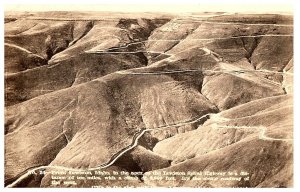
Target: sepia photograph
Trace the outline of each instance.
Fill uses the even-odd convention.
[[[4,9],[4,51],[3,77],[4,85],[4,129],[3,133],[4,167],[4,188],[184,188],[294,188],[294,103],[293,99],[294,55],[294,18],[292,6],[275,6],[273,11],[270,6],[243,6],[193,5],[102,5],[88,6],[56,5],[7,5]]]

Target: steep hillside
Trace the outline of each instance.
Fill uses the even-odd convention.
[[[143,17],[131,14],[56,12],[43,12],[28,14],[6,14],[5,31],[5,187],[99,187],[119,186],[148,187],[152,186],[173,187],[293,187],[293,26],[291,16],[271,15],[247,15],[215,13],[208,14],[170,15],[144,13]],[[187,173],[188,171],[201,172],[247,172],[248,180],[210,179],[195,179],[196,175],[188,175],[183,180],[179,172]],[[82,178],[94,173],[95,179],[78,179],[75,184],[63,184],[67,177],[72,177],[71,172],[55,179],[53,171],[79,171]],[[111,180],[98,178],[97,171],[110,172],[136,173],[138,175],[127,175],[126,179]],[[153,175],[164,171],[174,176],[175,180],[153,179]],[[30,174],[33,170],[39,174]]]

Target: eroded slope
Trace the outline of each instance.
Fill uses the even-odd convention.
[[[34,186],[51,187],[51,174],[39,176],[26,175],[26,179],[20,179],[30,168],[42,166],[46,169],[109,170],[141,171],[145,176],[155,170],[180,171],[223,170],[223,171],[248,169],[251,174],[251,182],[213,182],[207,181],[155,182],[141,177],[132,181],[118,181],[117,186],[176,186],[209,187],[292,187],[292,130],[293,46],[293,27],[289,18],[271,15],[265,17],[253,15],[212,17],[126,18],[83,20],[61,19],[59,14],[42,13],[49,14],[50,20],[27,17],[10,21],[5,24],[5,80],[6,98],[5,125],[5,185],[13,183],[13,186]],[[104,181],[78,182],[77,187],[89,187],[97,185],[110,186],[112,182]],[[53,187],[65,187],[61,184]]]

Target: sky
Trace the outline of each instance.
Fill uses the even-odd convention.
[[[209,4],[197,3],[195,4],[12,4],[4,4],[4,11],[100,11],[123,12],[166,12],[170,13],[189,12],[222,12],[253,13],[278,13],[293,14],[293,6],[290,4],[226,4]]]

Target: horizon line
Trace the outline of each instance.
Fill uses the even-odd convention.
[[[42,12],[61,11],[76,12],[74,11],[83,12],[87,11],[98,12],[108,12],[131,13],[198,13],[213,13],[217,12],[234,13],[255,13],[272,14],[280,13],[293,14],[293,6],[290,4],[247,4],[245,7],[245,4],[167,4],[161,3],[163,4],[4,4],[4,12]]]

